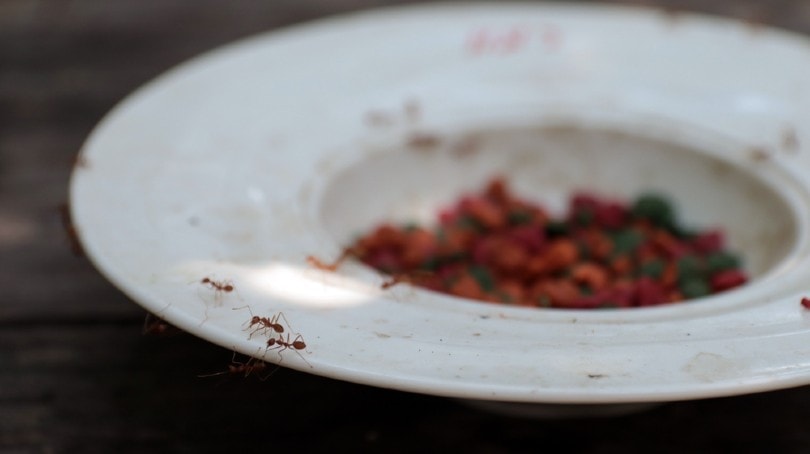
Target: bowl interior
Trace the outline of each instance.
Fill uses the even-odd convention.
[[[354,236],[384,221],[429,223],[441,207],[448,205],[463,193],[480,189],[487,180],[496,175],[504,176],[515,192],[526,199],[537,201],[555,213],[563,210],[572,191],[584,190],[628,201],[645,192],[656,192],[667,196],[675,203],[680,221],[689,228],[720,228],[725,232],[729,248],[742,255],[747,272],[755,278],[769,274],[789,254],[797,239],[797,221],[789,203],[774,184],[757,172],[758,160],[738,149],[729,152],[727,143],[711,150],[707,144],[686,143],[674,133],[664,138],[637,132],[570,125],[481,129],[445,135],[412,135],[399,145],[374,150],[335,175],[327,185],[320,207],[321,222],[339,244],[348,244]]]

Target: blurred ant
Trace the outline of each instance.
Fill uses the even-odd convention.
[[[72,159],[72,162],[74,169],[86,169],[90,167],[89,161],[84,155],[84,154],[80,152],[75,155]]]
[[[143,335],[168,336],[178,334],[183,331],[168,323],[161,318],[149,312],[147,312],[144,322],[142,332]]]
[[[245,362],[236,361],[236,352],[234,351],[231,362],[228,366],[228,370],[209,374],[198,375],[199,378],[203,378],[222,375],[226,374],[237,375],[244,373],[244,377],[247,378],[252,373],[258,373],[266,369],[269,364],[264,361],[251,357]],[[267,379],[275,371],[271,371],[268,375],[259,378],[263,381]]]
[[[783,131],[782,136],[782,145],[783,149],[789,152],[795,152],[800,149],[800,145],[798,137],[796,132],[794,128],[790,127]]]
[[[208,277],[204,277],[201,281],[201,283],[217,291],[224,292],[228,293],[233,291],[234,287],[232,281],[228,280],[220,281],[215,281]]]
[[[357,247],[346,247],[341,253],[332,263],[326,262],[312,255],[307,256],[306,259],[309,264],[314,267],[321,270],[335,272],[349,257],[357,257],[363,255],[358,251]]]
[[[236,291],[236,287],[231,280],[215,280],[209,277],[204,277],[199,283],[214,291],[214,298],[215,302],[219,302],[223,300],[223,295]]]
[[[69,245],[74,256],[79,257],[83,257],[85,254],[78,236],[78,233],[72,221],[69,204],[66,202],[59,205],[58,207],[63,229],[66,233]]]

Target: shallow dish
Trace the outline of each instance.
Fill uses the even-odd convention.
[[[278,31],[226,46],[179,66],[131,95],[106,117],[88,139],[70,184],[74,225],[89,256],[104,275],[145,308],[188,332],[248,355],[318,375],[401,390],[482,401],[569,404],[643,403],[747,393],[810,384],[810,313],[799,304],[809,287],[810,155],[805,145],[810,132],[810,45],[801,37],[720,19],[618,7],[499,3],[418,6],[360,13]],[[352,262],[330,273],[309,266],[306,257],[335,258],[353,234],[385,219],[421,220],[465,190],[475,189],[494,174],[506,175],[520,194],[558,208],[568,192],[579,187],[628,198],[647,188],[666,192],[680,205],[685,221],[701,226],[725,226],[732,248],[742,251],[754,280],[738,290],[684,304],[645,309],[594,312],[528,309],[468,301],[401,285],[381,290],[382,275]],[[271,318],[285,329],[283,334],[250,323],[252,315]]]

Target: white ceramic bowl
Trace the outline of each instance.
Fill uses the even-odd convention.
[[[490,407],[507,402],[527,404],[635,404],[756,392],[810,383],[810,316],[799,303],[808,290],[810,199],[810,44],[799,36],[720,19],[617,7],[501,3],[432,5],[374,11],[319,21],[241,41],[185,63],[132,94],[104,119],[86,143],[70,186],[75,226],[92,261],[113,282],[142,306],[181,328],[227,348],[318,375],[389,388],[489,402]],[[469,301],[401,285],[382,291],[380,274],[353,262],[332,273],[309,267],[305,257],[335,258],[352,235],[385,219],[422,220],[464,191],[476,189],[493,174],[505,174],[519,194],[558,208],[571,190],[585,188],[628,198],[650,188],[670,194],[691,226],[725,226],[731,247],[744,253],[753,281],[737,290],[683,304],[641,309],[596,312],[529,309]],[[299,333],[307,348],[266,349],[271,333],[250,333],[249,318],[280,313],[291,343]],[[200,282],[204,278],[234,285],[229,293]]]

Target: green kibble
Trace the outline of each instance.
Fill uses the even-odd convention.
[[[708,284],[704,279],[696,278],[692,278],[681,281],[679,288],[685,298],[696,298],[708,295],[711,293],[711,289]]]
[[[697,235],[697,232],[693,229],[688,228],[677,224],[672,224],[674,225],[669,226],[669,231],[677,238],[683,240],[687,240],[693,238]]]
[[[574,222],[581,226],[586,226],[590,225],[593,221],[595,216],[592,210],[588,209],[581,209],[574,214]]]
[[[527,224],[531,222],[533,218],[532,214],[526,211],[519,210],[509,211],[507,217],[509,225],[523,225]]]
[[[631,213],[636,217],[650,220],[653,224],[667,228],[671,228],[675,226],[675,211],[669,200],[661,196],[654,194],[645,194],[636,199],[631,209]]]
[[[613,255],[616,256],[631,254],[643,243],[644,239],[642,234],[634,230],[626,229],[615,233],[611,236],[613,243]]]
[[[442,263],[441,259],[437,256],[433,256],[428,259],[420,264],[419,269],[429,271],[436,271]]]
[[[472,266],[469,270],[470,275],[474,278],[482,289],[486,292],[492,292],[495,287],[495,281],[492,275],[489,270],[485,267],[479,266]]]
[[[442,258],[446,262],[457,262],[465,260],[469,257],[468,253],[464,251],[459,251],[448,254]]]
[[[434,231],[435,236],[437,240],[440,244],[446,244],[447,242],[447,234],[445,229],[443,228],[439,228]]]
[[[664,262],[660,260],[652,260],[642,264],[639,268],[639,276],[646,276],[655,279],[659,279],[662,275],[664,271],[666,266]]]
[[[720,271],[739,268],[741,264],[739,259],[736,255],[725,252],[716,252],[709,255],[706,259],[707,268],[709,273],[714,273]]]
[[[569,230],[567,223],[560,221],[550,221],[545,224],[545,232],[549,237],[560,236],[565,235]]]
[[[677,268],[679,280],[689,280],[695,277],[701,276],[704,272],[704,267],[700,260],[696,257],[691,255],[687,255],[680,258],[677,262]]]
[[[460,216],[456,222],[456,226],[460,228],[477,231],[481,231],[485,230],[482,224],[478,220],[473,217],[468,215]]]

